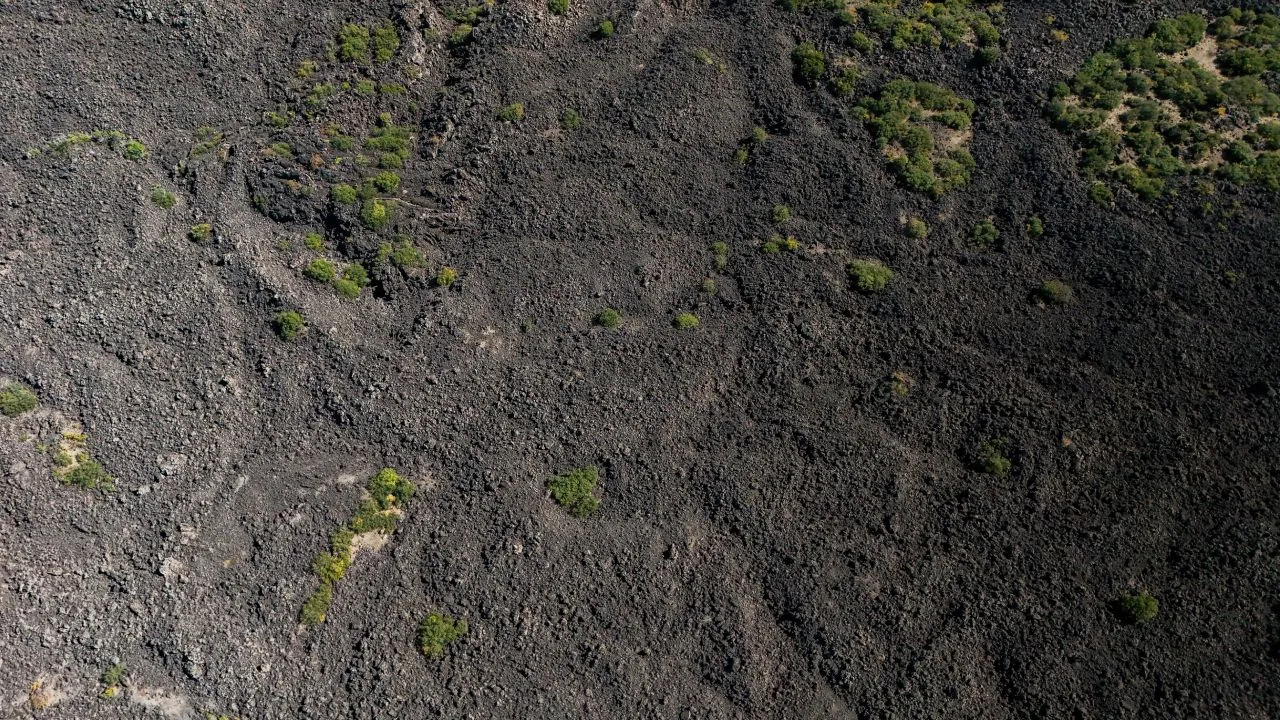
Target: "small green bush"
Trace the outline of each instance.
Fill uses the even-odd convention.
[[[1012,462],[1006,455],[1008,442],[1003,437],[983,442],[978,451],[978,466],[981,471],[988,474],[998,476],[1006,476],[1012,468]]]
[[[358,199],[358,194],[356,189],[349,184],[341,184],[334,185],[330,192],[330,197],[333,202],[337,204],[354,204]]]
[[[1074,299],[1074,291],[1070,285],[1059,280],[1048,280],[1041,284],[1035,293],[1038,298],[1047,303],[1058,305],[1063,305],[1071,303]]]
[[[465,619],[456,619],[432,612],[421,623],[418,630],[418,643],[423,654],[430,658],[437,659],[443,657],[448,646],[463,637],[468,632],[468,626]]]
[[[30,389],[23,385],[16,383],[9,383],[0,389],[0,413],[7,417],[14,417],[34,409],[38,404],[38,398]]]
[[[785,205],[779,204],[773,206],[771,210],[770,217],[771,221],[775,224],[783,224],[790,220],[791,216],[791,211],[789,207]]]
[[[1112,602],[1112,611],[1124,623],[1133,625],[1146,623],[1155,618],[1158,612],[1159,604],[1156,598],[1145,592],[1123,596]]]
[[[453,267],[445,266],[440,269],[435,279],[435,284],[439,287],[448,287],[455,283],[458,278],[458,272]]]
[[[1044,233],[1045,230],[1043,220],[1037,216],[1033,216],[1028,219],[1026,227],[1028,236],[1033,239],[1041,237]]]
[[[391,212],[389,202],[384,200],[371,198],[363,203],[361,211],[361,221],[367,227],[374,230],[380,229],[386,226],[390,222]]]
[[[401,180],[398,174],[388,171],[377,173],[370,181],[376,189],[387,194],[393,192],[399,187]]]
[[[394,26],[388,22],[374,29],[371,37],[373,50],[374,61],[382,65],[389,62],[400,45],[400,38]]]
[[[749,139],[752,144],[759,146],[763,145],[768,141],[769,136],[766,130],[760,127],[754,127]]]
[[[287,127],[292,121],[293,117],[292,113],[286,110],[278,111],[267,111],[263,113],[264,122],[271,126],[279,129]]]
[[[621,318],[621,314],[615,308],[605,308],[595,317],[595,323],[600,326],[609,329],[615,329],[620,326]]]
[[[455,48],[463,46],[471,41],[474,29],[472,25],[467,23],[458,23],[450,34],[447,41],[448,45]]]
[[[364,266],[358,263],[352,263],[345,267],[342,274],[342,279],[350,282],[361,288],[368,286],[370,282],[368,273]]]
[[[831,78],[830,83],[831,89],[834,94],[840,97],[846,97],[852,95],[857,83],[859,76],[855,67],[847,66],[834,73]]]
[[[802,42],[793,49],[792,56],[794,67],[794,72],[797,78],[810,85],[817,82],[825,72],[825,55],[811,42]]]
[[[567,11],[569,4],[568,0],[548,0],[547,5],[549,11],[555,15],[562,15]]]
[[[88,490],[96,489],[105,492],[111,492],[115,491],[114,480],[100,463],[91,459],[83,459],[67,473],[60,478],[63,483]]]
[[[313,560],[312,571],[320,578],[323,583],[332,583],[341,579],[351,564],[350,554],[337,555],[329,553],[321,553]]]
[[[549,481],[548,486],[554,500],[571,514],[578,517],[586,517],[598,508],[600,500],[593,494],[599,480],[599,470],[594,465],[570,470],[554,477]]]
[[[146,148],[143,143],[135,139],[129,139],[123,144],[122,153],[125,158],[135,160],[143,158],[146,154]]]
[[[319,251],[324,248],[324,237],[320,233],[312,231],[305,234],[304,237],[304,245],[308,250]]]
[[[347,24],[340,30],[338,41],[338,56],[342,61],[361,63],[367,62],[369,57],[370,37],[369,29],[363,25],[353,24]]]
[[[676,328],[682,330],[688,330],[697,328],[700,324],[700,322],[696,315],[690,312],[684,312],[679,314],[674,318],[673,323]]]
[[[929,226],[923,219],[917,218],[912,218],[907,221],[905,228],[905,232],[908,237],[915,239],[923,239],[929,234],[930,230]]]
[[[328,582],[322,582],[319,588],[305,602],[300,612],[299,621],[306,626],[314,626],[325,622],[327,611],[332,604],[333,594],[333,584]]]
[[[709,247],[713,255],[713,262],[714,268],[718,271],[722,271],[727,267],[728,257],[728,244],[722,241],[716,241]]]
[[[971,241],[976,246],[985,249],[996,249],[1000,234],[992,220],[988,219],[983,219],[976,224],[971,233]]]
[[[422,254],[409,239],[402,237],[394,248],[390,243],[383,243],[379,249],[379,260],[388,260],[395,266],[399,268],[412,268],[421,267],[425,260]]]
[[[1114,203],[1114,195],[1110,188],[1105,184],[1101,182],[1095,182],[1090,187],[1088,193],[1090,200],[1100,207],[1106,209],[1110,209]]]
[[[523,119],[525,112],[523,104],[518,101],[502,108],[497,115],[498,119],[507,122],[515,122]]]
[[[273,326],[278,335],[283,339],[290,342],[305,330],[305,319],[303,315],[296,311],[285,311],[276,315],[273,321]]]
[[[857,289],[862,292],[871,293],[882,291],[893,277],[892,270],[879,261],[873,259],[853,260],[848,267],[848,271]]]
[[[612,36],[615,31],[614,25],[612,21],[608,19],[601,21],[596,30],[596,36],[601,39],[606,39]]]
[[[157,186],[153,188],[150,198],[153,203],[163,209],[170,209],[176,205],[177,199],[173,193],[162,187]]]
[[[336,276],[336,268],[332,262],[324,258],[316,258],[307,265],[303,272],[310,279],[320,282],[331,282]]]
[[[188,236],[192,241],[203,243],[209,241],[212,236],[212,226],[207,223],[202,223],[193,226],[189,229]]]
[[[562,127],[566,130],[573,131],[581,127],[583,119],[580,113],[575,108],[567,108],[562,112],[561,119]]]
[[[352,299],[358,298],[361,292],[361,287],[355,283],[345,278],[338,278],[333,283],[334,289],[345,298]]]
[[[717,285],[714,278],[708,277],[703,280],[701,288],[702,292],[709,295],[715,295],[718,290]]]

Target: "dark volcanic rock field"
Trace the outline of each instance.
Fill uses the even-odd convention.
[[[978,66],[972,47],[850,50],[830,11],[757,2],[573,1],[561,16],[537,0],[505,0],[470,19],[429,2],[0,1],[0,378],[34,389],[40,407],[0,421],[0,717],[60,718],[1251,718],[1280,716],[1280,195],[1220,181],[1210,195],[1186,181],[1152,202],[1117,188],[1113,209],[1092,202],[1071,141],[1043,117],[1049,90],[1109,42],[1178,12],[1221,13],[1226,4],[1060,0],[1006,3],[999,60]],[[972,101],[973,181],[935,200],[902,187],[853,106],[895,77],[935,82]],[[298,612],[319,584],[311,563],[358,508],[367,479],[389,466],[417,487],[384,547],[358,549],[321,625],[301,626]],[[849,98],[793,78],[792,49],[803,40],[858,61],[859,81]],[[59,444],[76,424],[117,489],[101,493],[57,481]],[[600,468],[599,510],[577,518],[554,503],[546,485],[555,474],[588,464]],[[343,61],[339,34],[348,23],[397,29],[388,61]],[[302,272],[317,257],[368,268],[370,283],[352,300]],[[431,611],[466,620],[469,630],[438,659],[419,651],[416,628]],[[883,292],[858,292],[845,269],[856,258],[879,258],[895,272]],[[1143,591],[1160,602],[1154,620],[1125,624],[1113,601]],[[307,330],[288,342],[271,325],[283,310],[303,313]],[[1035,293],[1050,278],[1070,283],[1075,301],[1054,305]],[[974,247],[971,229],[989,217],[1001,234],[993,248]],[[116,662],[129,668],[114,699],[99,678]],[[797,238],[795,251],[764,252],[773,233]],[[983,462],[993,442],[1010,462],[1004,473]],[[386,170],[400,177],[394,189],[360,184]],[[621,313],[616,330],[594,322],[606,306]],[[904,233],[908,217],[928,222],[926,238]],[[352,205],[333,198],[344,183],[363,193]],[[174,193],[171,209],[152,201],[156,187]],[[673,326],[687,310],[699,326]],[[514,102],[522,119],[498,118]]]

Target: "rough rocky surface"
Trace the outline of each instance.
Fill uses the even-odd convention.
[[[0,373],[36,390],[41,409],[0,423],[0,710],[4,717],[541,718],[1263,718],[1280,716],[1280,220],[1276,194],[1221,185],[1206,205],[1186,194],[1147,204],[1121,192],[1111,212],[1090,203],[1069,142],[1041,118],[1046,90],[1106,43],[1166,14],[1223,5],[1062,0],[1008,3],[1001,60],[975,69],[965,49],[869,53],[855,97],[898,75],[940,83],[975,101],[973,183],[934,202],[900,188],[847,100],[793,80],[789,52],[800,39],[832,43],[829,16],[758,3],[573,2],[563,17],[532,0],[500,2],[462,48],[448,49],[449,7],[412,2],[1,2]],[[391,225],[375,233],[327,204],[334,178],[306,167],[328,120],[363,138],[383,110],[415,134]],[[302,629],[298,609],[316,585],[310,561],[359,503],[364,478],[386,465],[415,480],[419,492],[385,548],[358,554],[323,625]],[[304,96],[309,82],[364,72],[332,61],[304,83],[294,69],[323,54],[344,23],[393,21],[401,32],[394,61],[368,73],[407,92],[331,101],[325,118],[274,131],[261,114]],[[303,232],[323,228],[334,260],[369,262],[380,243],[404,233],[423,251],[425,268],[375,267],[374,286],[353,301],[303,277]],[[75,422],[120,489],[109,495],[58,484],[41,444]],[[602,468],[601,509],[585,520],[564,513],[545,491],[552,474],[590,463]],[[415,626],[432,610],[467,619],[470,632],[435,661],[415,648]],[[104,143],[30,154],[67,132],[115,129],[146,143],[147,157],[131,161]],[[843,266],[856,257],[881,258],[896,274],[883,294],[855,292]],[[1137,589],[1159,598],[1159,616],[1140,627],[1119,623],[1107,603]],[[772,205],[789,204],[799,252],[761,253]],[[974,452],[991,438],[1008,438],[1011,473],[980,473]],[[283,308],[304,311],[309,329],[292,343],[278,339],[269,322]],[[1048,307],[1028,295],[1050,277],[1072,284],[1075,303]],[[130,668],[122,696],[104,700],[99,675],[117,660]],[[988,216],[1002,232],[998,251],[971,248],[969,230]],[[771,136],[744,168],[731,158],[756,125]],[[219,150],[191,157],[198,127],[223,132]],[[926,218],[932,234],[912,240],[900,228],[905,216]],[[591,324],[606,305],[622,312],[617,331]],[[262,156],[274,142],[291,142],[297,162]],[[35,712],[29,691],[35,681],[57,701]],[[215,229],[209,243],[191,242],[187,228],[206,221]],[[155,185],[178,194],[170,211],[149,201]],[[1071,34],[1064,44],[1046,38],[1044,14]],[[500,123],[497,110],[518,100],[525,119]],[[444,264],[461,275],[448,289],[430,282]],[[728,264],[716,272],[711,243],[728,243]],[[889,391],[893,371],[911,378],[905,397]],[[702,321],[694,331],[671,326],[688,309]],[[606,16],[618,27],[607,41],[590,37]],[[582,113],[580,129],[561,128],[564,107]],[[1045,219],[1041,238],[1022,231],[1031,214]],[[693,56],[699,47],[724,63],[723,72]]]

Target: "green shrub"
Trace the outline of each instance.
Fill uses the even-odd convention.
[[[69,471],[59,479],[65,484],[71,485],[88,490],[96,489],[105,492],[115,492],[114,480],[100,463],[91,459],[83,459]]]
[[[872,259],[850,261],[848,271],[856,288],[862,292],[870,293],[882,291],[893,277],[892,270],[879,261]]]
[[[756,146],[762,146],[768,141],[769,136],[766,130],[760,127],[755,127],[752,131],[749,141]]]
[[[370,282],[370,278],[364,266],[358,263],[352,263],[345,267],[342,274],[342,279],[350,282],[361,288],[368,286]]]
[[[702,292],[709,295],[715,295],[718,289],[714,278],[708,277],[703,280],[701,288]]]
[[[1006,476],[1012,468],[1012,462],[1006,455],[1008,442],[1003,437],[983,442],[978,450],[978,467],[983,473],[999,476]]]
[[[425,656],[435,659],[442,658],[449,645],[457,641],[467,633],[468,627],[466,619],[456,619],[432,612],[421,623],[418,630],[418,645]]]
[[[718,271],[724,270],[727,265],[728,257],[728,244],[722,241],[716,241],[709,247],[713,255],[713,262],[714,268]]]
[[[350,299],[358,298],[361,292],[361,287],[355,283],[345,278],[339,278],[334,281],[333,285],[335,290],[344,297]]]
[[[319,588],[305,602],[300,612],[299,621],[306,626],[313,626],[323,623],[326,619],[327,612],[332,603],[333,595],[333,583],[322,582]]]
[[[507,122],[514,122],[522,120],[524,117],[525,111],[522,103],[516,102],[502,108],[497,115],[498,119]]]
[[[1070,285],[1059,280],[1047,280],[1036,290],[1036,296],[1043,301],[1051,304],[1062,305],[1071,303],[1074,299],[1074,291]]]
[[[351,185],[341,183],[333,186],[330,192],[330,197],[333,202],[337,204],[353,204],[357,202],[358,196],[357,190]]]
[[[566,130],[573,131],[581,127],[583,119],[579,112],[572,108],[565,108],[561,116],[562,127]]]
[[[1026,226],[1028,236],[1033,239],[1041,237],[1044,233],[1044,227],[1043,220],[1037,216],[1033,216],[1028,219]]]
[[[412,268],[421,267],[424,263],[424,257],[409,239],[401,239],[394,249],[389,243],[384,243],[379,250],[379,256],[390,260],[393,265],[400,268]]]
[[[369,56],[370,36],[369,29],[363,25],[353,24],[347,24],[340,30],[338,41],[338,56],[342,61],[361,63],[367,63]]]
[[[995,249],[998,245],[1000,234],[992,220],[988,219],[983,219],[976,224],[972,230],[971,235],[971,241],[976,246],[985,249]]]
[[[312,231],[305,234],[304,237],[304,245],[308,250],[319,251],[324,248],[324,237],[320,233]]]
[[[382,65],[389,62],[400,45],[400,38],[394,26],[388,22],[374,29],[371,38],[372,42],[374,61]]]
[[[700,322],[696,315],[690,312],[684,312],[679,314],[674,318],[673,323],[676,328],[682,330],[688,330],[697,328],[700,324]]]
[[[122,145],[122,153],[125,158],[135,160],[143,158],[147,153],[145,145],[141,142],[135,139],[129,139]]]
[[[1114,203],[1114,195],[1108,186],[1101,182],[1094,182],[1090,187],[1088,193],[1089,199],[1097,205],[1105,209],[1110,209]]]
[[[278,111],[267,111],[263,113],[263,120],[269,125],[278,129],[285,128],[292,122],[293,116],[291,112],[282,109]]]
[[[304,270],[304,275],[313,280],[326,283],[332,281],[336,276],[336,268],[332,262],[323,258],[316,258],[309,263]]]
[[[609,329],[615,329],[620,326],[621,317],[620,312],[613,308],[605,308],[595,317],[595,323],[600,326]]]
[[[791,216],[791,211],[788,206],[779,204],[772,207],[770,215],[771,221],[775,224],[783,224],[790,220]]]
[[[7,417],[14,417],[34,409],[38,404],[38,398],[29,388],[18,383],[9,383],[0,388],[0,413]]]
[[[831,89],[834,94],[840,97],[846,97],[852,94],[856,86],[857,81],[859,77],[856,68],[852,66],[846,66],[833,74],[830,81]]]
[[[341,579],[349,567],[351,562],[350,554],[337,555],[326,553],[321,553],[313,560],[312,571],[320,578],[323,583],[334,583]]]
[[[848,45],[859,52],[865,55],[871,53],[874,49],[874,43],[867,35],[859,31],[851,34],[848,39]]]
[[[447,42],[450,47],[460,47],[469,43],[472,38],[474,27],[470,24],[464,23],[460,23],[453,29],[448,38]]]
[[[153,187],[150,197],[152,202],[163,209],[170,209],[176,205],[177,199],[173,193],[162,187]]]
[[[801,43],[794,48],[792,55],[795,76],[802,81],[810,85],[817,82],[825,72],[825,56],[813,43],[805,41]]]
[[[612,21],[607,19],[600,22],[596,30],[596,37],[602,39],[606,39],[612,36],[615,31],[614,25]]]
[[[120,692],[120,685],[128,671],[124,663],[117,663],[108,668],[101,676],[101,681],[104,686],[104,690],[101,694],[102,698],[112,699],[118,696]]]
[[[289,341],[294,339],[305,330],[305,318],[301,313],[294,311],[285,311],[276,315],[273,321],[273,326],[278,335],[284,340]]]
[[[193,226],[189,229],[188,236],[192,241],[203,243],[209,241],[212,236],[212,226],[207,223],[202,223]]]
[[[1158,612],[1159,604],[1156,598],[1145,592],[1120,597],[1112,602],[1112,611],[1124,623],[1133,625],[1146,623],[1155,618]]]
[[[905,228],[905,232],[908,237],[915,239],[923,239],[929,234],[930,229],[927,223],[923,220],[919,218],[912,218],[907,221]]]
[[[458,272],[453,267],[445,266],[440,269],[435,279],[435,284],[440,287],[450,287],[458,278]]]
[[[555,15],[562,15],[567,11],[569,4],[568,0],[548,0],[547,5],[550,12]]]
[[[600,478],[598,470],[594,465],[570,470],[554,477],[549,481],[548,486],[554,500],[571,514],[578,517],[586,517],[598,508],[600,500],[593,494]]]
[[[389,202],[380,199],[372,198],[363,203],[361,211],[361,221],[368,228],[376,230],[386,226],[390,222],[391,211]]]
[[[388,193],[394,192],[399,187],[401,180],[398,174],[388,171],[384,171],[374,176],[371,180],[374,187],[381,192]]]

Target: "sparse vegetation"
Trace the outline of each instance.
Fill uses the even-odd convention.
[[[854,117],[864,122],[884,151],[891,169],[905,186],[914,191],[937,197],[968,183],[976,166],[967,148],[974,103],[936,85],[899,79],[886,84],[875,97],[862,100],[854,109]]]
[[[1012,468],[1012,461],[1006,456],[1008,443],[1006,438],[996,438],[982,443],[977,452],[978,469],[987,474],[998,476],[1008,475]]]
[[[716,68],[718,72],[723,73],[727,71],[727,64],[704,47],[696,47],[692,52],[693,57],[702,64]]]
[[[525,111],[523,103],[516,102],[502,108],[497,115],[498,119],[507,122],[517,122],[524,118]]]
[[[0,413],[7,417],[14,417],[32,410],[38,406],[38,398],[30,389],[20,383],[9,383],[0,388]]]
[[[322,234],[313,231],[311,232],[307,232],[304,236],[304,246],[308,249],[314,251],[320,251],[324,249],[324,238]]]
[[[709,247],[713,255],[713,265],[716,271],[722,271],[727,267],[728,259],[728,244],[722,241],[716,241]]]
[[[337,275],[336,269],[333,263],[327,259],[323,258],[316,258],[309,263],[303,271],[304,275],[313,280],[320,282],[331,282]]]
[[[871,293],[883,291],[893,276],[892,270],[879,261],[872,259],[861,259],[849,262],[848,271],[856,287],[860,292]]]
[[[149,198],[154,204],[163,209],[171,209],[177,204],[177,198],[173,193],[162,187],[157,186],[153,188]]]
[[[691,312],[682,312],[675,317],[673,323],[676,328],[682,330],[689,330],[697,328],[700,324],[699,318]]]
[[[466,619],[456,619],[432,612],[421,623],[418,630],[418,643],[423,654],[430,658],[437,659],[443,657],[447,647],[458,640],[466,634],[468,630]]]
[[[615,329],[620,326],[621,319],[621,315],[619,311],[613,308],[605,308],[595,317],[595,323],[600,326],[609,329]]]
[[[826,62],[825,55],[811,42],[806,41],[799,44],[793,49],[792,58],[796,78],[809,85],[815,84],[826,71]]]
[[[1072,287],[1068,284],[1059,280],[1048,280],[1043,283],[1037,289],[1035,294],[1037,298],[1047,303],[1057,305],[1064,305],[1073,302],[1074,298],[1074,292]]]
[[[104,686],[102,697],[109,699],[117,697],[120,692],[120,686],[127,672],[126,666],[122,663],[118,663],[105,670],[101,677],[101,681]]]
[[[579,112],[573,108],[565,108],[561,116],[561,121],[562,127],[566,130],[571,131],[579,129],[582,125],[583,119]]]
[[[791,217],[791,209],[786,205],[779,204],[773,206],[770,213],[770,219],[773,224],[778,225],[783,224],[789,221]]]
[[[413,484],[400,476],[393,468],[382,468],[367,483],[365,496],[361,501],[353,518],[331,535],[328,552],[320,552],[312,562],[312,571],[320,581],[318,588],[304,603],[299,614],[299,621],[306,626],[313,626],[324,622],[332,602],[334,587],[345,575],[354,558],[354,544],[358,536],[367,533],[390,534],[415,492]]]
[[[338,57],[343,61],[363,64],[369,61],[370,33],[367,27],[357,24],[348,24],[343,27],[339,33],[338,40]]]
[[[998,248],[1000,234],[998,229],[991,219],[983,219],[976,224],[971,233],[971,241],[974,246],[984,249],[990,250]]]
[[[1113,601],[1111,605],[1113,613],[1124,623],[1134,625],[1147,623],[1155,618],[1159,609],[1159,604],[1156,598],[1146,592],[1141,592],[1135,594],[1125,595]]]
[[[189,229],[188,236],[190,240],[201,243],[206,243],[211,239],[213,231],[212,226],[207,223],[202,223],[193,226]]]
[[[606,19],[600,22],[595,33],[596,37],[600,39],[606,39],[612,37],[615,31],[614,24],[611,20]]]
[[[908,10],[894,0],[874,0],[859,6],[866,27],[881,36],[888,48],[899,51],[912,48],[968,45],[975,48],[975,62],[988,63],[998,59],[1000,52],[1000,34],[997,27],[1004,22],[1002,5],[996,4],[975,8],[969,0],[941,0],[923,3]]]
[[[1032,216],[1027,220],[1026,228],[1028,237],[1033,239],[1041,237],[1044,233],[1045,230],[1043,220],[1037,216]]]
[[[87,436],[75,425],[64,430],[57,444],[53,473],[60,482],[86,490],[98,490],[105,493],[115,492],[114,480],[100,463],[91,458],[87,444]]]
[[[554,500],[571,514],[578,517],[586,517],[598,508],[600,501],[594,494],[599,480],[599,471],[594,465],[570,470],[554,477],[548,482],[548,487]]]
[[[889,375],[888,382],[890,392],[896,396],[901,397],[907,396],[910,392],[912,381],[911,377],[904,371],[895,371]]]
[[[278,335],[283,339],[287,341],[292,341],[305,330],[305,319],[303,315],[296,311],[283,311],[275,316],[273,320],[273,326]]]
[[[447,288],[456,282],[458,275],[456,269],[446,266],[440,269],[435,279],[435,284],[439,287]]]
[[[1209,25],[1196,13],[1155,21],[1142,38],[1120,38],[1085,62],[1072,79],[1055,87],[1045,112],[1057,127],[1075,138],[1082,173],[1097,183],[1122,186],[1148,202],[1167,194],[1170,183],[1188,176],[1213,173],[1234,183],[1280,190],[1280,148],[1268,141],[1266,127],[1280,117],[1280,98],[1264,73],[1280,68],[1280,18],[1266,13],[1232,10]],[[1099,206],[1111,207],[1112,199],[1094,186],[1089,195]],[[1215,67],[1205,67],[1198,58],[1211,58]]]
[[[569,0],[548,0],[547,5],[549,11],[555,15],[562,15],[567,12],[569,4]]]
[[[382,65],[389,62],[400,45],[400,40],[397,30],[389,21],[373,29],[371,37],[374,61]]]
[[[915,239],[923,239],[929,234],[930,230],[929,226],[923,219],[917,218],[910,218],[905,225],[905,232],[908,237]]]

